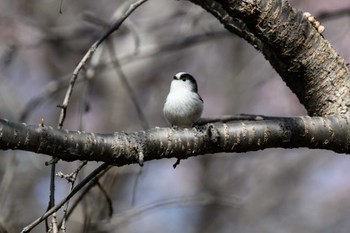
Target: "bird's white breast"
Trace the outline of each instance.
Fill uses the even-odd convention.
[[[189,127],[200,118],[203,108],[203,103],[200,98],[198,94],[188,89],[187,87],[183,88],[182,81],[177,82],[173,80],[171,87],[170,92],[166,100],[164,107],[164,114],[170,124],[175,125],[182,127]]]

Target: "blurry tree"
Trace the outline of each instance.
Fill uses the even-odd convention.
[[[225,161],[213,160],[215,156],[199,158],[197,162],[179,161],[195,155],[224,152],[246,152],[270,148],[293,148],[306,147],[350,154],[349,139],[350,75],[348,65],[325,37],[324,27],[317,19],[340,20],[349,17],[349,10],[337,8],[350,7],[344,0],[332,4],[333,9],[318,14],[318,18],[291,7],[287,1],[257,0],[212,0],[181,2],[143,0],[99,3],[88,1],[73,3],[62,2],[62,10],[35,0],[24,3],[19,2],[9,3],[3,2],[0,30],[2,34],[1,53],[1,117],[11,120],[0,120],[0,149],[17,149],[50,155],[50,175],[42,165],[42,158],[22,152],[2,152],[0,214],[0,228],[17,231],[26,226],[22,231],[83,232],[116,232],[121,230],[140,231],[193,232],[262,232],[308,232],[312,231],[341,232],[348,228],[346,218],[348,212],[342,203],[348,199],[349,184],[328,199],[311,193],[313,180],[306,179],[308,174],[316,180],[319,171],[316,158],[304,154],[314,152],[300,149],[288,152],[281,150],[259,152],[263,156],[247,158],[221,156]],[[205,117],[192,129],[159,128],[154,125],[165,124],[160,111],[167,92],[170,76],[184,68],[197,77],[209,77],[205,80],[197,78],[205,104]],[[291,91],[267,77],[274,76],[262,64],[263,58],[251,59],[252,53],[234,34],[242,38],[263,54]],[[134,163],[143,166],[144,161],[175,157],[176,176],[170,178],[170,167],[154,161],[142,169],[125,165]],[[273,87],[275,94],[271,107],[265,107],[261,97],[268,99]],[[150,212],[165,206],[176,206],[165,213],[153,216]],[[77,12],[86,10],[82,17],[89,25],[77,23]],[[333,186],[343,184],[332,179],[324,182]],[[298,106],[298,100],[305,108],[309,116],[290,117],[294,115],[306,115],[305,110]],[[308,7],[314,11],[320,11],[319,7],[326,3],[318,2],[317,7]],[[231,115],[241,111],[259,115]],[[206,14],[192,3],[199,5],[211,14]],[[97,168],[90,161],[104,162]],[[349,34],[346,30],[340,38],[348,38]],[[221,22],[228,31],[222,30],[217,20]],[[113,15],[109,20],[99,15]],[[350,53],[344,50],[342,56],[347,57]],[[337,164],[350,164],[348,159]],[[277,114],[285,117],[262,116]],[[335,31],[340,28],[325,26]],[[28,226],[33,217],[37,219]],[[59,114],[58,124],[54,119]],[[140,122],[142,132],[136,123]]]

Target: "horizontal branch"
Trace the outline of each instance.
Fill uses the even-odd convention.
[[[0,149],[4,150],[13,149],[29,151],[54,156],[63,160],[70,161],[76,160],[103,161],[118,166],[135,163],[141,164],[145,161],[166,158],[176,158],[183,159],[193,156],[211,153],[228,152],[244,152],[260,150],[268,148],[295,148],[304,147],[318,149],[326,149],[341,153],[350,153],[350,116],[342,115],[340,116],[280,118],[255,118],[258,120],[251,120],[227,123],[208,124],[192,128],[178,129],[157,127],[152,129],[132,133],[118,132],[110,134],[100,134],[56,129],[46,126],[36,126],[16,123],[0,119]]]

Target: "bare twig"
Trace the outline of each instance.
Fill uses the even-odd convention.
[[[15,182],[14,177],[15,171],[16,173],[17,159],[17,153],[18,152],[14,151],[11,156],[4,161],[2,162],[6,162],[5,169],[0,181],[0,193],[3,194],[7,194],[5,195],[0,195],[0,209],[4,209],[7,200],[6,200],[9,194],[8,191],[12,183]],[[1,229],[0,232],[1,233]]]
[[[70,76],[66,75],[62,77],[47,84],[45,88],[35,97],[29,100],[29,101],[25,106],[24,110],[20,113],[20,120],[21,122],[25,122],[29,115],[38,107],[44,102],[47,101],[53,96],[68,86],[69,77]]]
[[[63,13],[62,8],[63,4],[63,0],[61,0],[60,3],[59,9],[59,13],[62,14]]]
[[[126,26],[129,30],[134,39],[135,48],[134,49],[133,55],[138,55],[140,51],[141,39],[141,38],[138,32],[136,25],[131,21],[127,21],[126,24]]]
[[[89,72],[85,74],[85,80],[87,80],[86,86],[85,89],[83,96],[82,104],[83,110],[79,112],[81,113],[80,118],[80,127],[79,127],[82,131],[83,127],[83,114],[84,114],[89,111],[90,106],[89,99],[90,101],[90,96],[92,92],[93,82],[95,75],[94,75],[96,67],[94,64],[98,64],[92,61],[95,59],[91,59],[93,64],[91,68],[90,66]],[[58,175],[65,179],[69,182],[71,183],[69,192],[72,192],[76,180],[79,173],[82,169],[88,162],[89,161],[84,161],[73,173],[66,175],[62,173]],[[59,229],[60,229],[62,233],[66,232],[67,213],[69,205],[69,201],[67,201],[63,210],[63,215],[61,224],[59,225]]]
[[[122,82],[123,85],[126,89],[135,107],[141,123],[143,129],[147,129],[149,128],[149,124],[138,101],[136,95],[126,77],[120,65],[116,55],[115,54],[115,50],[112,42],[109,43],[110,49],[108,49],[108,50],[113,61],[114,68],[117,74]]]
[[[113,62],[112,64],[114,69],[121,80],[129,95],[135,107],[141,122],[143,129],[145,129],[149,128],[149,125],[135,94],[125,74],[122,69],[118,59],[116,55],[116,51],[114,46],[113,41],[110,40],[108,44],[110,48],[108,50],[110,54],[111,59]],[[133,54],[133,55],[137,55],[139,51],[140,43],[140,38],[134,25],[132,22],[125,22],[127,27],[132,34],[134,38],[135,42],[135,48]],[[97,18],[92,15],[86,15],[90,22],[96,22],[100,25],[107,26],[108,24],[102,20]],[[98,66],[94,63],[94,67]]]
[[[100,44],[107,38],[115,31],[116,31],[129,15],[142,4],[148,0],[140,0],[128,6],[129,7],[121,17],[109,28],[102,35],[90,48],[73,72],[65,97],[62,104],[60,105],[61,111],[58,124],[58,128],[61,129],[63,125],[66,115],[68,104],[77,78],[80,71],[83,67],[90,59]],[[49,206],[50,210],[54,209],[56,208],[51,208],[54,204],[54,188],[55,184],[54,184],[55,164],[53,164],[51,170],[50,194],[50,201]],[[53,211],[53,220],[52,222],[55,230],[55,214]],[[70,194],[73,194],[73,189],[72,191]]]
[[[135,107],[137,112],[143,129],[147,129],[149,128],[149,124],[141,107],[135,93],[127,79],[124,72],[123,71],[115,52],[113,41],[110,41],[109,45],[112,49],[108,49],[110,56],[113,61],[113,63],[114,69],[121,80],[123,85],[126,89]],[[132,194],[132,200],[131,202],[133,206],[134,204],[136,195],[137,185],[142,173],[143,169],[141,164],[140,163],[141,167],[135,178]],[[130,24],[131,28],[130,30],[133,32],[135,40],[135,46],[134,55],[137,55],[139,51],[139,47],[140,41],[135,29],[132,24]]]
[[[136,195],[138,184],[142,174],[146,171],[145,170],[147,171],[148,166],[141,166],[139,170],[136,175],[133,186],[132,190],[132,194],[131,205],[134,206],[136,201]]]
[[[109,28],[105,31],[102,35],[90,48],[73,72],[72,76],[70,80],[70,84],[66,93],[63,103],[59,106],[61,109],[61,111],[59,119],[59,127],[61,128],[63,125],[64,120],[66,116],[67,107],[77,78],[80,71],[83,67],[90,59],[100,44],[107,38],[115,31],[116,31],[129,15],[141,5],[147,1],[148,0],[140,0],[130,5],[129,7],[119,20],[118,20]]]
[[[112,217],[113,213],[113,206],[112,201],[107,192],[104,188],[100,183],[98,180],[96,183],[97,186],[101,191],[107,202],[108,210],[108,216],[111,217]]]
[[[113,167],[111,166],[109,166],[95,177],[89,183],[85,188],[75,200],[71,207],[67,213],[66,217],[67,221],[68,219],[73,212],[77,206],[85,196],[91,189],[91,188],[95,186],[99,179],[111,168]],[[62,221],[59,225],[60,226],[62,225]]]
[[[175,40],[163,45],[158,45],[155,47],[151,46],[147,47],[144,46],[142,47],[136,57],[134,54],[126,55],[119,59],[120,61],[120,65],[124,65],[135,61],[157,55],[188,48],[188,47],[196,45],[203,42],[207,42],[209,40],[226,37],[233,35],[223,29],[214,31],[210,32],[200,33],[193,35],[188,36],[181,39],[178,38]],[[113,61],[110,62],[113,63]]]
[[[132,21],[125,21],[124,25],[129,31],[134,39],[135,46],[133,54],[136,55],[138,54],[140,46],[141,39],[137,29],[135,25]],[[108,28],[109,24],[109,23],[103,20],[88,12],[83,15],[83,16],[86,21],[91,23],[94,25],[106,28]]]
[[[39,218],[34,221],[26,227],[21,231],[22,233],[29,232],[36,226],[59,209],[77,193],[82,188],[100,173],[106,169],[108,168],[109,164],[105,163],[101,165],[92,172],[75,187],[73,189],[69,194],[56,205],[49,210],[43,215]]]
[[[129,55],[126,55],[119,59],[119,64],[124,65],[138,60],[172,51],[177,51],[180,49],[184,49],[209,40],[214,39],[220,38],[233,35],[224,30],[215,31],[197,34],[188,36],[176,41],[172,41],[167,44],[156,47],[148,47],[137,49],[137,45],[135,43],[135,49],[133,53]],[[25,122],[30,113],[36,109],[42,102],[46,101],[54,95],[58,93],[69,85],[68,81],[69,79],[68,75],[67,75],[59,79],[51,82],[44,88],[42,92],[28,102],[25,107],[20,116],[20,121]],[[101,69],[113,64],[114,60],[112,60],[106,63],[102,63],[94,65],[90,64],[86,72],[88,83],[90,80],[94,74],[96,69]],[[91,62],[98,52],[96,51],[91,61]],[[85,80],[79,79],[75,82],[80,82]]]
[[[50,193],[49,197],[48,209],[51,209],[55,204],[55,179],[56,167],[56,163],[54,163],[51,165],[50,182]],[[56,233],[58,228],[57,227],[57,217],[55,211],[52,215],[52,219],[51,223],[50,228],[53,229],[53,232]],[[46,226],[48,225],[47,222],[47,218],[46,221]]]
[[[215,196],[210,194],[201,194],[201,195],[182,197],[166,200],[156,202],[137,207],[128,210],[124,212],[114,216],[111,222],[112,223],[105,228],[108,229],[109,227],[114,228],[119,227],[123,224],[129,223],[131,218],[144,214],[150,211],[161,207],[174,206],[178,207],[181,206],[199,206],[211,204],[221,205],[225,206],[238,207],[240,203],[238,199],[230,196],[226,197]]]
[[[78,174],[81,170],[87,163],[89,161],[85,161],[80,164],[80,165],[75,171],[67,176],[62,177],[64,178],[69,182],[71,183],[70,190],[68,191],[72,192]],[[65,205],[65,209],[64,207],[63,212],[64,213],[62,223],[59,227],[63,233],[64,231],[65,233],[66,228],[65,224],[67,220],[67,212],[69,205],[69,200],[68,200]]]

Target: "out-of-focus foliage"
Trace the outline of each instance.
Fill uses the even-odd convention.
[[[108,217],[108,206],[100,190],[94,188],[72,215],[68,223],[67,232],[118,232],[122,231],[141,232],[347,232],[349,228],[350,183],[348,182],[350,158],[324,151],[312,150],[288,150],[272,149],[253,153],[208,155],[183,161],[175,170],[171,166],[176,161],[168,160],[148,162],[138,177],[140,168],[136,165],[111,169],[101,182],[112,200],[114,212],[111,218]],[[64,128],[98,132],[133,131],[142,129],[138,114],[128,93],[113,65],[112,53],[116,55],[123,71],[133,90],[151,127],[167,126],[161,111],[173,75],[180,71],[187,71],[196,77],[201,95],[205,103],[204,116],[209,117],[240,113],[286,116],[306,115],[306,111],[263,57],[243,40],[225,31],[217,20],[197,6],[185,1],[150,0],[134,12],[125,23],[95,54],[91,62],[93,66],[86,66],[79,76],[68,110]],[[59,110],[56,106],[62,102],[72,71],[85,53],[105,28],[119,16],[132,1],[88,0],[64,1],[60,15],[60,1],[8,1],[0,0],[0,117],[38,125],[43,117],[46,125],[57,126]],[[16,232],[44,213],[48,203],[50,168],[43,164],[49,157],[18,151],[0,151],[0,219],[8,227]],[[346,60],[350,60],[350,15],[322,21],[326,28],[324,35]],[[331,12],[350,7],[349,0],[325,1],[294,1],[290,3],[297,8],[317,15],[322,12]],[[56,197],[58,201],[67,194],[69,186],[66,181],[57,179]],[[57,170],[69,174],[77,167],[78,163],[59,162]],[[91,162],[80,175],[84,176],[97,166]],[[32,232],[44,232],[42,224]]]

